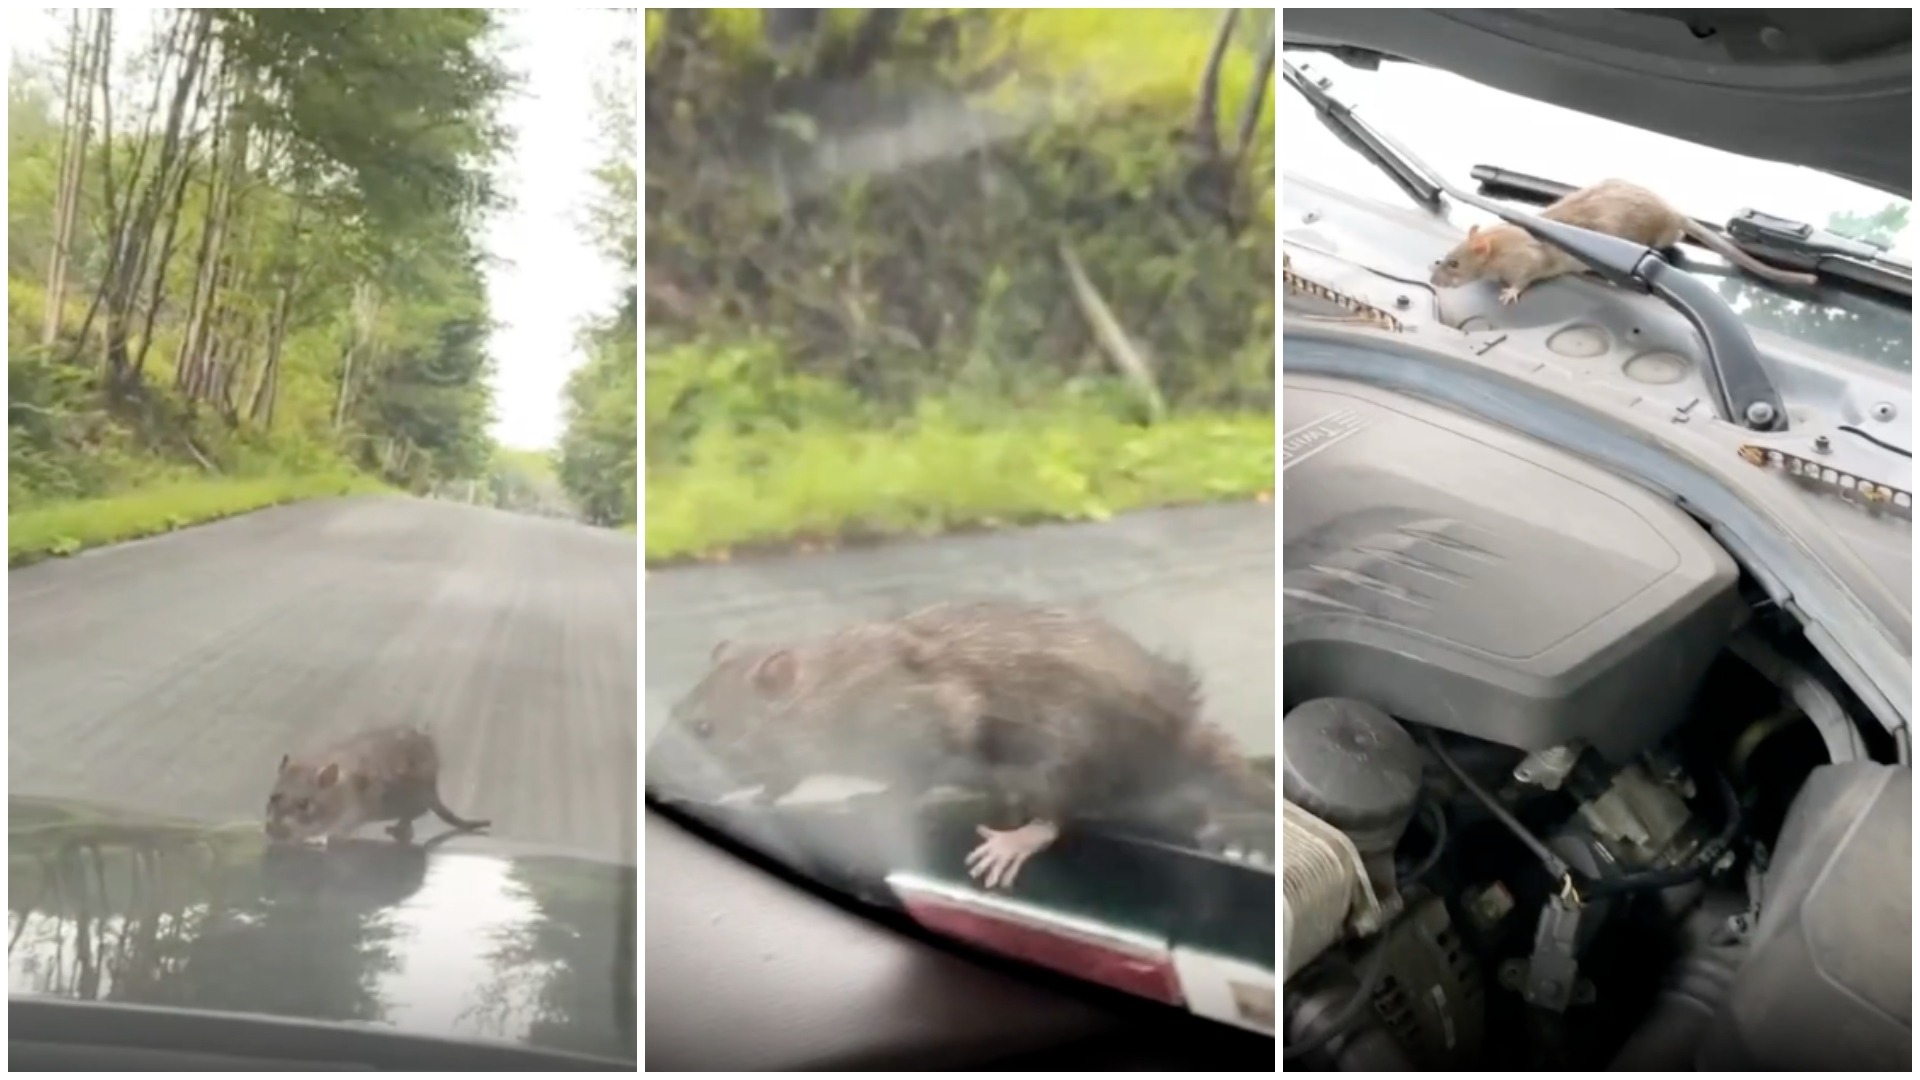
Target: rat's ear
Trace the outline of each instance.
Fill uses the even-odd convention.
[[[1490,234],[1481,233],[1475,225],[1470,230],[1468,242],[1470,248],[1476,255],[1485,256],[1491,253],[1493,246]]]
[[[1479,226],[1476,224],[1470,224],[1468,235],[1468,239],[1477,235],[1479,231]]]
[[[710,663],[717,666],[734,654],[735,646],[731,640],[721,640],[714,647],[710,655]]]
[[[277,770],[281,773],[286,772],[290,763],[290,755],[284,753]]]
[[[792,690],[798,676],[798,660],[791,650],[781,649],[768,654],[756,665],[752,675],[753,686],[763,694],[770,696],[783,695]]]
[[[336,783],[339,777],[339,768],[337,763],[330,762],[318,772],[316,779],[317,785],[323,788],[330,787]]]

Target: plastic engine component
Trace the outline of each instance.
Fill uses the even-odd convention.
[[[1356,850],[1339,831],[1283,798],[1281,847],[1283,859],[1282,936],[1283,982],[1343,937],[1357,898],[1363,896],[1370,904],[1373,898]]]
[[[1913,783],[1910,769],[1863,762],[1816,768],[1791,807],[1768,872],[1752,950],[1711,1028],[1697,1065],[1702,1071],[1912,1072],[1912,845]]]
[[[1531,751],[1583,738],[1609,759],[1623,762],[1677,724],[1708,666],[1730,638],[1742,613],[1734,562],[1691,517],[1652,492],[1540,442],[1403,395],[1340,380],[1295,376],[1285,379],[1283,448],[1283,636],[1286,702],[1322,697],[1362,697],[1393,716]]]
[[[1340,698],[1318,698],[1289,709],[1283,721],[1283,796],[1349,836],[1363,856],[1393,850],[1416,809],[1424,761],[1411,736],[1395,720],[1367,702]]]

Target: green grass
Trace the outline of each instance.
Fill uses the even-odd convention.
[[[9,566],[16,566],[87,549],[174,530],[283,503],[385,489],[372,478],[335,474],[235,479],[206,479],[167,483],[112,496],[50,503],[8,514]]]
[[[898,430],[810,429],[749,434],[709,433],[697,439],[685,463],[649,468],[646,486],[645,545],[648,563],[719,556],[737,548],[931,533],[1053,520],[1100,520],[1125,509],[1270,496],[1274,482],[1274,423],[1271,415],[1185,416],[1146,428],[1100,416],[1010,417],[1004,425],[983,431],[931,417]]]

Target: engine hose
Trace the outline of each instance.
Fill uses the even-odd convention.
[[[1441,745],[1431,728],[1422,731],[1424,741],[1446,769],[1504,826],[1518,838],[1541,862],[1555,880],[1565,879],[1571,872],[1569,866],[1528,830],[1518,819],[1466,773],[1463,769]]]
[[[1444,811],[1436,802],[1430,800],[1422,803],[1422,810],[1427,813],[1433,837],[1430,849],[1412,868],[1398,874],[1400,885],[1404,887],[1418,881],[1435,867],[1444,853],[1448,839],[1447,823]]]
[[[1317,1020],[1318,1030],[1306,1039],[1286,1044],[1283,1049],[1283,1060],[1294,1061],[1318,1051],[1335,1038],[1347,1032],[1368,1006],[1385,972],[1388,950],[1383,943],[1376,945],[1363,963],[1356,992],[1328,1019]]]

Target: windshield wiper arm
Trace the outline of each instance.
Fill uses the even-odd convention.
[[[1441,190],[1410,161],[1398,154],[1363,121],[1353,114],[1352,107],[1326,92],[1331,80],[1312,75],[1308,69],[1283,61],[1283,76],[1314,108],[1320,120],[1342,141],[1372,162],[1419,204],[1436,213],[1442,209]]]
[[[1354,116],[1351,107],[1331,94],[1327,78],[1310,79],[1302,70],[1286,64],[1286,81],[1304,96],[1337,134],[1384,170],[1417,201],[1438,213],[1442,207],[1439,192],[1485,211],[1570,254],[1610,283],[1654,294],[1683,315],[1700,335],[1705,346],[1708,388],[1721,417],[1756,431],[1785,431],[1789,425],[1784,402],[1765,369],[1746,327],[1710,286],[1670,264],[1654,250],[1620,238],[1518,212],[1490,198],[1450,184],[1412,152]]]

